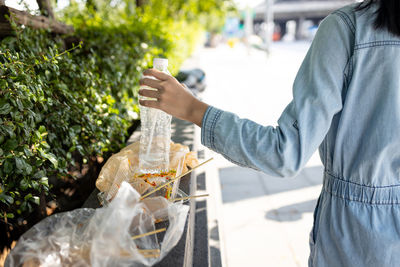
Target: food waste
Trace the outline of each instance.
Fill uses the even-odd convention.
[[[122,182],[126,180],[139,194],[143,195],[156,187],[165,183],[199,164],[195,153],[190,151],[188,146],[172,142],[170,143],[169,164],[169,171],[158,173],[139,173],[139,156],[140,142],[136,142],[121,150],[120,152],[110,157],[103,167],[96,182],[96,187],[102,192],[103,200],[107,201],[111,201],[116,194]],[[151,196],[153,197],[162,196],[168,200],[175,196],[178,190],[179,183],[175,182]]]

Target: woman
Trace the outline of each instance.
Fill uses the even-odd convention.
[[[347,6],[332,13],[321,24],[313,42],[299,70],[293,86],[293,99],[281,116],[277,127],[263,126],[208,105],[196,99],[173,78],[155,70],[146,70],[144,75],[152,75],[160,80],[143,79],[140,84],[159,89],[158,91],[140,90],[141,95],[156,98],[159,101],[140,101],[142,105],[161,109],[179,118],[193,122],[202,128],[202,143],[239,165],[256,169],[271,175],[286,177],[295,175],[305,164],[318,147],[325,170],[323,188],[314,213],[314,225],[310,235],[310,249],[309,266],[400,266],[400,74],[400,0],[380,0]]]

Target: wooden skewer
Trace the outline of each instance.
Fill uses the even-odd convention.
[[[169,184],[176,181],[177,180],[183,177],[197,168],[211,161],[214,158],[211,158],[194,167],[188,171],[182,174],[166,183],[159,186],[150,192],[144,195],[139,199],[142,200],[148,196],[159,190]]]
[[[206,197],[210,195],[208,194],[202,194],[204,195],[199,195],[184,197],[172,199],[172,201],[176,202],[177,201],[189,199],[200,197]]]
[[[148,258],[156,258],[160,256],[160,254],[158,253],[156,254],[142,254],[143,257]]]
[[[162,228],[160,229],[159,229],[146,233],[138,235],[132,237],[133,240],[146,236],[151,235],[162,232],[166,231],[166,228]]]
[[[160,249],[138,249],[138,251],[143,257],[148,258],[155,258],[160,256]],[[126,257],[131,257],[131,253],[132,252],[123,250],[120,255],[123,257],[128,258]]]
[[[160,249],[139,249],[137,250],[141,253],[148,253],[153,252],[160,253]]]

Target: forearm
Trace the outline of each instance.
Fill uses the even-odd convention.
[[[201,101],[196,98],[194,98],[191,107],[188,111],[188,114],[182,119],[184,119],[193,123],[199,126],[200,127],[202,127],[202,121],[205,113],[209,106],[205,103]]]
[[[274,176],[294,176],[307,159],[306,155],[301,153],[303,144],[300,141],[298,130],[290,124],[291,118],[281,122],[281,127],[263,126],[256,123],[250,120],[240,118],[234,114],[211,107],[206,111],[202,126],[202,144],[221,154],[229,160],[239,165],[259,170]]]

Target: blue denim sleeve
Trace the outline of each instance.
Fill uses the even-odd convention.
[[[344,81],[344,71],[352,52],[354,35],[350,26],[338,15],[332,14],[322,22],[311,46],[299,70],[293,85],[293,100],[285,109],[278,121],[278,127],[260,125],[250,120],[240,118],[236,115],[210,106],[203,117],[202,126],[202,144],[221,154],[229,160],[239,165],[259,170],[274,176],[293,176],[302,168],[323,140],[329,129],[333,116],[342,109],[342,89]]]

